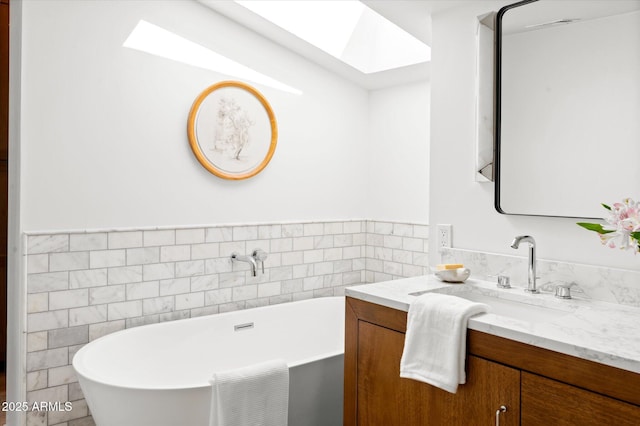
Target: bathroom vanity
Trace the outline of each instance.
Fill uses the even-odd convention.
[[[427,276],[390,282],[347,288],[345,325],[345,396],[344,425],[549,425],[640,425],[640,352],[640,347],[628,348],[623,356],[616,353],[616,344],[609,345],[614,353],[607,355],[599,352],[601,342],[579,343],[585,336],[577,326],[570,331],[572,320],[593,314],[601,316],[601,310],[614,309],[620,314],[615,305],[594,303],[589,301],[568,301],[564,314],[541,325],[492,313],[470,318],[467,336],[467,383],[459,386],[456,395],[421,382],[399,377],[399,366],[404,344],[408,308],[411,298],[426,291],[453,293],[469,290],[469,286],[447,285]],[[521,288],[498,292],[485,283],[475,283],[473,291],[497,298],[513,295],[520,299]],[[549,308],[549,295],[541,295],[542,299],[523,299],[537,304],[542,311]],[[640,309],[622,307],[630,322],[637,321]],[[592,322],[591,327],[607,330]]]

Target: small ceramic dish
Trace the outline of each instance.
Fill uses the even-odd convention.
[[[470,270],[467,268],[462,268],[441,270],[437,270],[432,267],[432,271],[436,277],[442,281],[450,283],[461,283],[465,281],[470,275]]]

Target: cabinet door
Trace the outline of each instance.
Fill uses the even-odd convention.
[[[405,334],[363,321],[358,321],[357,368],[357,424],[363,426],[384,426],[441,425],[445,426],[494,425],[496,421],[496,412],[502,404],[507,407],[507,412],[501,414],[500,426],[518,425],[520,415],[519,408],[520,374],[518,370],[507,367],[472,356],[467,356],[467,384],[459,386],[456,395],[427,384],[409,379],[400,378],[399,369]]]
[[[547,425],[552,424],[556,426],[600,426],[604,425],[629,426],[635,426],[640,425],[640,407],[613,399],[608,397],[522,371],[522,391],[521,396],[522,426]]]

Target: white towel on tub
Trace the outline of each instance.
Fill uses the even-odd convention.
[[[410,305],[407,322],[407,329],[404,348],[400,365],[400,376],[428,383],[443,389],[451,393],[456,393],[458,384],[466,383],[465,367],[466,353],[466,335],[468,319],[472,316],[487,311],[487,305],[473,302],[462,298],[449,295],[434,293],[427,293],[414,299]]]
[[[287,364],[282,360],[272,360],[240,368],[216,373],[210,381],[212,385],[212,395],[210,421],[210,426],[286,426],[288,417],[289,381],[289,370]]]

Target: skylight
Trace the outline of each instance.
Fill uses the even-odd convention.
[[[431,48],[359,1],[351,0],[332,1],[314,0],[297,1],[285,0],[236,0],[237,3],[320,49],[364,73],[368,74],[429,61]]]
[[[210,70],[243,79],[297,95],[302,95],[301,91],[234,61],[203,46],[141,19],[123,44],[123,47],[134,49],[201,68]]]

